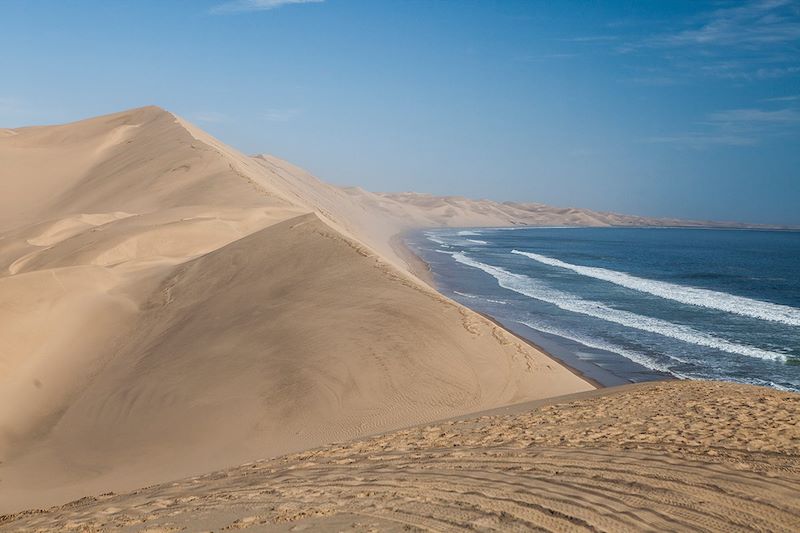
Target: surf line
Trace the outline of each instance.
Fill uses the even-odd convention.
[[[766,360],[785,361],[787,356],[781,353],[736,343],[695,330],[691,327],[610,307],[602,303],[581,298],[575,295],[550,288],[527,276],[511,272],[504,269],[475,260],[462,252],[453,252],[438,249],[438,252],[450,255],[459,263],[481,270],[495,278],[500,286],[528,297],[554,305],[564,310],[589,316],[628,327],[660,335],[696,345],[745,356]]]
[[[623,287],[681,303],[712,309],[760,320],[777,322],[792,326],[800,326],[800,310],[792,307],[748,298],[711,290],[637,277],[626,273],[598,267],[591,267],[572,264],[535,253],[516,250],[511,250],[513,254],[521,255],[543,264],[572,271],[580,275],[612,283]]]

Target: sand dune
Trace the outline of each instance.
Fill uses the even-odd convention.
[[[761,388],[718,383],[674,382],[608,389],[554,401],[529,404],[326,447],[126,493],[86,498],[52,510],[6,517],[0,525],[9,530],[91,530],[124,528],[155,531],[188,530],[331,531],[485,530],[516,531],[795,531],[800,517],[800,435],[796,429],[800,414],[800,396]]]
[[[588,383],[490,322],[439,295],[409,272],[388,241],[404,227],[349,195],[278,159],[247,157],[161,109],[145,108],[62,126],[22,128],[0,139],[1,228],[0,251],[0,339],[0,506],[4,510],[56,503],[91,492],[125,489],[363,435],[518,401],[592,388]]]
[[[41,508],[86,496],[92,497],[44,513],[34,512],[2,518],[3,529],[209,528],[378,527],[544,529],[740,529],[757,522],[766,529],[787,529],[800,514],[792,495],[798,489],[798,397],[761,389],[718,384],[667,383],[600,393],[556,407],[526,405],[475,420],[424,424],[528,401],[593,390],[590,384],[497,325],[437,293],[423,281],[414,257],[396,243],[396,234],[415,227],[453,226],[669,224],[663,221],[573,209],[406,194],[380,194],[325,184],[301,169],[272,156],[248,157],[168,112],[150,106],[67,125],[0,130],[0,438],[0,512]],[[95,496],[180,479],[186,480],[119,495]]]
[[[542,204],[477,200],[461,197],[445,197],[416,193],[390,193],[372,194],[356,189],[348,189],[354,196],[363,198],[364,202],[373,205],[386,215],[413,221],[412,227],[488,227],[533,226],[642,226],[663,227],[667,226],[690,227],[723,227],[730,228],[757,227],[784,228],[780,226],[757,225],[728,222],[702,221],[636,216],[578,208],[561,208]]]

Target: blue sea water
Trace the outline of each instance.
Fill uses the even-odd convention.
[[[478,311],[486,313],[596,380],[608,385],[668,377],[727,380],[800,391],[800,232],[659,228],[508,228],[504,229],[453,229],[431,230],[409,236],[409,244],[431,266],[437,286],[449,296]]]

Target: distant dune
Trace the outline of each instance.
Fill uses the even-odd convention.
[[[754,228],[788,229],[788,226],[761,225],[732,222],[698,221],[669,218],[658,218],[627,215],[576,208],[562,208],[533,203],[506,202],[502,203],[488,200],[476,200],[460,197],[444,197],[415,193],[384,193],[377,196],[400,205],[385,204],[382,206],[386,211],[398,215],[413,213],[414,224],[435,227],[491,227],[524,225],[529,226],[574,226],[599,227],[616,226]]]
[[[380,194],[325,184],[303,170],[271,156],[247,157],[163,109],[148,107],[63,125],[0,131],[0,513],[60,504],[85,496],[124,491],[362,437],[523,402],[593,390],[593,386],[540,351],[481,316],[441,295],[422,280],[414,259],[394,238],[404,230],[441,226],[578,225],[673,225],[685,223],[531,204],[503,203],[413,194]],[[480,456],[470,480],[450,478],[470,491],[483,491],[484,471],[493,471],[493,442],[508,444],[509,435],[536,435],[541,428],[522,418],[497,431],[476,426],[473,441],[456,443],[449,425],[436,426],[436,439],[403,445],[404,433],[372,440],[352,458],[349,448],[328,448],[320,471],[309,470],[299,489],[276,495],[275,508],[304,507],[328,484],[346,481],[344,512],[365,518],[367,511],[350,501],[383,492],[385,472],[368,465],[376,453],[389,469],[430,468],[449,471],[453,447],[467,446],[465,457]],[[240,490],[240,476],[221,488],[215,475],[114,499],[88,500],[50,515],[7,517],[0,527],[62,529],[80,522],[103,528],[122,524],[140,502],[157,519],[180,499],[179,512],[197,512],[191,501],[216,498],[220,490]],[[648,504],[621,494],[610,499],[593,490],[591,477],[551,489],[516,482],[511,472],[534,471],[523,448],[516,449],[487,483],[492,494],[522,490],[568,498],[583,491],[585,507],[597,506],[597,513]],[[740,491],[720,509],[735,507],[762,487],[756,477],[708,466],[695,471],[680,458],[663,459],[644,452],[632,459],[630,489],[660,465],[685,471],[690,484],[709,472],[728,483],[721,491]],[[286,463],[301,469],[314,465],[300,455],[259,465],[259,490],[274,491]],[[407,494],[423,514],[438,515],[442,510],[425,499],[446,490],[449,473]],[[509,501],[475,517],[502,529],[507,516],[516,520],[519,503]],[[592,462],[624,462],[620,455],[590,453],[575,459],[588,473]],[[701,524],[670,503],[673,510],[653,511],[667,528],[671,511],[689,524]],[[398,527],[419,522],[376,511],[369,515]],[[637,403],[628,401],[607,424],[623,424]],[[569,468],[573,458],[558,450],[551,463]],[[687,389],[669,383],[659,390],[666,399]],[[793,461],[782,486],[798,487]],[[680,486],[662,479],[654,490],[680,492]],[[329,467],[361,461],[359,468],[340,473]],[[333,508],[309,505],[313,516],[328,516]],[[654,435],[673,435],[673,426],[660,425]],[[598,477],[622,475],[603,464]],[[311,516],[280,517],[267,513],[269,523]],[[563,439],[589,434],[575,427]],[[743,396],[768,394],[752,387]],[[784,515],[775,514],[774,525],[785,524]],[[712,390],[725,398],[726,384]],[[536,473],[540,480],[560,473]],[[794,442],[783,453],[796,454]]]

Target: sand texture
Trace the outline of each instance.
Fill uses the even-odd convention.
[[[123,494],[87,498],[58,508],[6,517],[1,526],[8,530],[125,530],[372,531],[471,531],[796,531],[800,518],[800,396],[750,386],[697,382],[670,382],[608,389],[542,405],[520,405],[501,412],[417,427],[340,445],[334,445]]]
[[[69,505],[3,517],[0,529],[164,531],[236,528],[285,529],[588,529],[791,530],[798,522],[798,396],[753,387],[678,382],[600,391],[540,351],[485,318],[435,292],[419,260],[398,244],[397,234],[413,228],[453,226],[668,224],[663,221],[573,209],[404,194],[379,194],[328,185],[295,166],[271,156],[248,157],[162,109],[147,107],[65,125],[2,130],[0,149],[0,514]],[[574,393],[586,395],[554,406],[526,403]]]
[[[0,341],[0,512],[56,504],[88,494],[127,489],[414,424],[526,400],[591,389],[591,385],[493,323],[436,293],[408,270],[389,239],[403,228],[346,193],[282,162],[244,156],[162,109],[145,108],[61,126],[22,128],[0,139]]]

